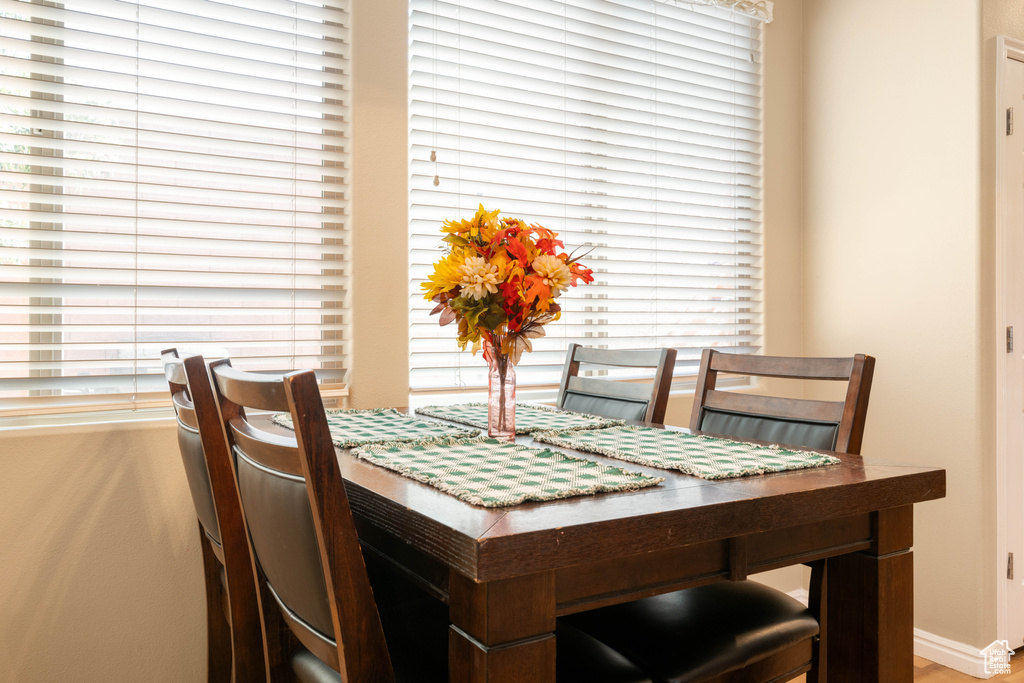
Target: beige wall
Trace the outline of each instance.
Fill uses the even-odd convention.
[[[406,405],[409,396],[408,343],[409,282],[408,251],[408,212],[409,154],[406,134],[408,93],[407,84],[408,4],[401,1],[352,0],[352,173],[351,177],[352,291],[351,297],[352,323],[351,368],[349,378],[351,408],[366,408]]]
[[[10,683],[145,681],[151,683],[205,681],[205,602],[197,523],[177,447],[172,419],[159,421],[67,428],[47,428],[6,431],[0,435],[0,559],[0,680]]]
[[[1024,4],[1010,0],[983,0],[982,34],[986,39],[999,35],[1003,35],[1017,39],[1024,40]]]
[[[868,460],[932,465],[947,468],[948,498],[917,507],[915,530],[916,627],[981,648],[994,639],[994,514],[992,466],[991,372],[982,371],[993,347],[984,333],[985,313],[990,303],[980,218],[980,3],[975,0],[951,0],[940,5],[926,0],[804,0],[804,350],[811,355],[871,354],[878,358],[863,452]]]

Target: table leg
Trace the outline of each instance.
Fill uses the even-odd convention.
[[[827,679],[829,683],[864,682],[891,682],[910,683],[913,678],[913,559],[910,549],[912,545],[912,505],[879,511],[873,514],[874,542],[870,550],[828,558],[827,645]]]
[[[555,683],[555,586],[553,573],[549,572],[479,584],[452,570],[449,587],[451,627],[449,637],[449,680],[453,683]]]

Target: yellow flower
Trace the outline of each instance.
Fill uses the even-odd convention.
[[[543,283],[551,289],[553,298],[559,296],[561,292],[569,288],[571,281],[571,271],[562,260],[554,256],[542,253],[533,260],[532,265],[534,272],[543,278]]]
[[[496,217],[497,212],[485,212],[482,216],[480,212],[483,210],[482,204],[476,218],[480,218],[480,230],[479,235],[481,240],[485,243],[492,243],[497,233],[501,228],[501,224]]]
[[[485,239],[490,240],[498,228],[498,210],[487,212],[481,204],[473,218],[466,220],[446,220],[442,228],[442,232],[475,239],[483,232]]]
[[[471,232],[474,236],[479,233],[489,241],[497,231],[499,226],[498,216],[501,211],[497,210],[488,212],[481,203],[473,219],[477,226],[477,230]]]
[[[475,256],[467,259],[460,269],[462,277],[458,283],[461,287],[461,292],[475,299],[480,300],[489,293],[497,293],[498,275],[498,267],[489,263],[481,256]]]
[[[458,286],[463,276],[461,268],[465,260],[465,253],[459,250],[454,250],[446,255],[435,264],[435,271],[428,276],[428,281],[420,285],[425,290],[424,299],[431,300],[440,293],[449,291]]]

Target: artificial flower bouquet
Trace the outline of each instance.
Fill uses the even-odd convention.
[[[499,353],[517,364],[524,351],[532,351],[531,339],[544,336],[544,324],[558,319],[561,309],[556,299],[570,287],[593,281],[592,270],[578,263],[578,258],[561,250],[565,248],[556,233],[541,226],[510,217],[499,218],[499,211],[486,211],[482,204],[470,220],[447,220],[441,228],[448,248],[423,286],[424,298],[438,303],[431,314],[439,314],[441,326],[458,321],[458,341],[463,351],[469,343],[474,354],[483,346],[485,357]]]

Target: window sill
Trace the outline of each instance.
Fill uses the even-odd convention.
[[[132,410],[118,410],[95,412],[25,415],[5,417],[0,417],[0,432],[29,429],[46,428],[80,427],[93,425],[167,421],[174,420],[173,409],[168,405],[164,407]]]

